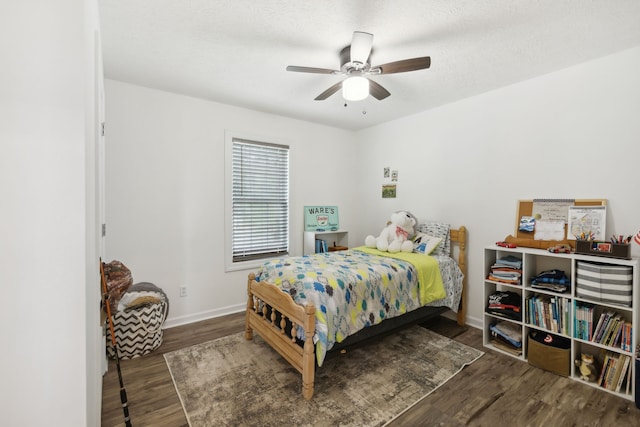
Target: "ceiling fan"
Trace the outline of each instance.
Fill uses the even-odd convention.
[[[340,60],[341,66],[339,70],[298,66],[287,66],[286,71],[323,74],[344,75],[348,78],[333,85],[316,97],[315,100],[325,100],[339,90],[343,89],[343,96],[346,100],[353,101],[362,100],[370,94],[379,101],[391,95],[389,91],[376,82],[368,78],[369,75],[376,75],[400,73],[430,68],[430,56],[401,60],[371,67],[370,56],[372,50],[373,34],[355,31],[350,45],[343,48],[340,54]]]

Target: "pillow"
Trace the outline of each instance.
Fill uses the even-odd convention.
[[[416,227],[416,231],[420,233],[427,234],[431,236],[441,238],[442,240],[431,254],[432,255],[441,255],[450,256],[450,224],[437,222],[423,222]]]
[[[421,253],[426,255],[430,255],[442,241],[442,238],[438,237],[431,236],[423,233],[417,233],[417,235],[413,242],[414,242],[414,248],[413,252],[417,253]]]

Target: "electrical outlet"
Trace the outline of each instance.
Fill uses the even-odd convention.
[[[186,297],[187,295],[187,286],[181,286],[180,289],[180,297]]]

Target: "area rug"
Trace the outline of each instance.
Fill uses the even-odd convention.
[[[344,353],[327,359],[316,372],[314,396],[311,401],[304,400],[301,391],[301,375],[255,333],[253,341],[246,341],[242,333],[236,334],[165,354],[165,358],[190,427],[219,426],[383,426],[415,404],[484,353],[439,335],[420,326],[414,326]]]

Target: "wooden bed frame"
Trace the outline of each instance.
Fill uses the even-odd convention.
[[[248,279],[245,337],[248,341],[252,339],[254,330],[273,348],[277,351],[295,368],[302,374],[302,392],[305,399],[309,400],[313,397],[316,360],[314,350],[313,338],[315,331],[315,307],[311,304],[304,306],[296,304],[290,295],[274,285],[266,282],[256,282],[254,273],[250,273]],[[459,325],[465,325],[466,309],[465,297],[467,281],[466,262],[466,228],[462,225],[459,229],[450,229],[451,252],[464,275],[461,299],[457,315],[457,321]],[[447,310],[437,307],[432,308],[436,310],[426,310],[426,314],[417,320],[414,315],[408,323],[413,323],[439,314]],[[395,319],[400,319],[414,312],[410,312],[398,317],[386,320],[377,325],[362,330],[371,330]],[[296,332],[298,328],[302,328],[307,338],[301,346]],[[428,309],[431,307],[423,307],[420,309]]]

